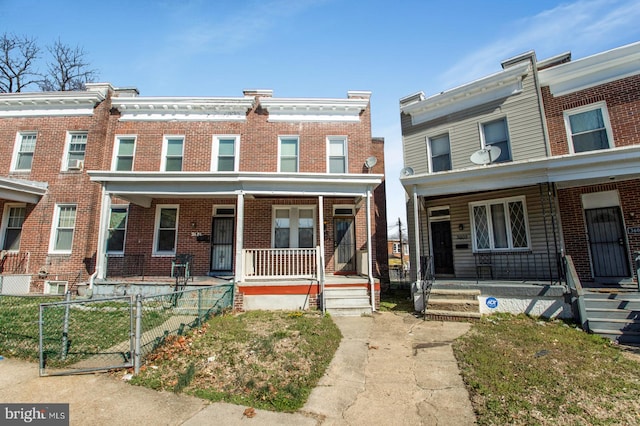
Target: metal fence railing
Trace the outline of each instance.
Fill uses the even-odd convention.
[[[145,274],[145,254],[127,254],[123,256],[106,255],[106,277],[124,277],[139,276],[143,281]]]
[[[145,356],[164,343],[168,336],[182,334],[233,305],[234,283],[145,297],[139,295],[94,299],[71,299],[69,292],[65,301],[58,298],[0,296],[0,353],[40,362],[40,376],[69,374],[83,372],[132,367],[137,372],[144,361]]]
[[[7,274],[23,274],[28,273],[29,269],[30,252],[21,252],[15,253],[2,251],[0,254],[0,273]]]
[[[560,254],[546,253],[516,252],[478,252],[474,254],[476,274],[476,280],[527,280],[550,281],[560,280],[564,279],[562,270]]]

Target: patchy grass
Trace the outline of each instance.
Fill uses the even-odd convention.
[[[638,362],[627,358],[619,347],[598,336],[588,334],[560,321],[542,321],[523,316],[493,315],[475,324],[469,333],[459,339],[453,346],[480,425],[554,425],[558,424],[579,425],[640,424],[640,379]]]
[[[185,336],[167,338],[165,344],[148,357],[140,374],[132,379],[131,383],[155,389],[186,393],[213,401],[222,401],[275,411],[291,412],[301,408],[329,364],[340,343],[341,333],[330,317],[314,312],[274,312],[253,311],[238,315],[225,315],[212,318],[203,327]]]
[[[411,298],[411,291],[409,286],[392,286],[389,289],[381,293],[380,311],[392,312],[392,311],[413,313],[415,310],[413,301]]]

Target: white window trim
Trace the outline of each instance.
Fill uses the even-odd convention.
[[[25,173],[31,171],[33,167],[33,162],[31,168],[27,169],[17,169],[17,166],[20,149],[23,138],[25,136],[36,135],[36,147],[37,145],[37,135],[38,137],[37,131],[17,131],[11,163],[10,172],[21,172]],[[35,149],[34,151],[34,157],[35,155]]]
[[[563,111],[563,116],[567,138],[567,141],[570,154],[576,154],[574,147],[571,128],[569,118],[572,115],[597,109],[601,109],[609,146],[609,150],[615,146],[613,138],[613,134],[607,107],[605,100],[587,105]]]
[[[51,230],[50,235],[49,248],[48,253],[53,254],[72,254],[73,244],[78,216],[78,211],[77,204],[73,203],[64,203],[62,204],[56,204],[55,207]],[[62,207],[71,207],[75,207],[75,214],[74,225],[71,242],[71,249],[67,250],[56,250],[55,245],[60,215],[60,211]]]
[[[117,162],[118,158],[118,153],[120,145],[120,141],[123,139],[134,139],[134,148],[132,156],[132,171],[134,170],[135,164],[135,157],[137,146],[137,135],[132,134],[130,135],[116,135],[115,140],[112,158],[112,162],[111,169],[112,171],[116,171]]]
[[[217,204],[213,206],[212,216],[217,217],[235,217],[236,210],[236,206],[232,204]],[[218,214],[218,209],[231,209],[233,210],[233,214]]]
[[[64,285],[64,289],[65,289],[63,294],[66,294],[68,290],[68,281],[60,280],[46,280],[44,283],[44,293],[47,294],[59,295],[62,294],[58,292],[52,293],[51,290],[52,284],[54,284],[57,286]]]
[[[236,134],[223,134],[219,135],[213,135],[212,151],[210,171],[218,172],[218,165],[219,143],[221,139],[235,139],[234,148],[234,167],[233,172],[239,171],[240,143],[240,135]]]
[[[64,155],[62,164],[61,171],[70,171],[68,167],[70,152],[69,152],[72,135],[76,135],[83,134],[87,136],[85,147],[85,153],[83,161],[85,161],[87,156],[86,153],[88,141],[88,136],[89,132],[87,131],[77,130],[79,131],[67,131],[66,136]]]
[[[400,243],[396,242],[393,242],[392,253],[395,254],[400,254]]]
[[[347,136],[327,136],[326,141],[326,169],[327,173],[331,173],[330,168],[330,160],[331,156],[330,151],[330,146],[332,141],[339,141],[343,142],[344,157],[345,163],[345,169],[343,173],[347,174],[349,170],[348,151],[348,140]],[[338,174],[337,172],[333,174]]]
[[[289,248],[298,248],[299,213],[299,210],[311,210],[313,218],[313,236],[314,246],[316,245],[318,236],[317,231],[317,205],[308,205],[272,205],[271,234],[271,248],[275,248],[275,228],[276,210],[289,210],[290,231],[289,234]],[[295,215],[291,214],[295,211]]]
[[[122,251],[109,251],[108,246],[104,248],[108,255],[112,255],[119,256],[124,255],[126,245],[127,233],[128,229],[129,211],[129,205],[125,204],[113,204],[109,210],[109,222],[110,220],[113,209],[126,209],[126,217],[124,230],[123,247]],[[110,228],[108,222],[107,227],[107,235]]]
[[[0,247],[4,247],[6,237],[6,233],[8,226],[9,216],[9,212],[11,208],[26,208],[26,203],[6,203],[4,206],[2,221],[0,228]],[[9,252],[19,252],[19,248],[18,250],[6,250]],[[26,219],[26,209],[25,211],[25,221]],[[22,228],[24,230],[24,223]]]
[[[448,139],[449,143],[449,153],[450,169],[448,170],[453,170],[452,160],[451,155],[451,133],[447,131],[445,132],[441,132],[433,135],[426,138],[427,151],[428,161],[428,173],[434,173],[433,171],[432,153],[431,146],[431,140],[437,138],[441,137],[446,135]],[[435,173],[439,173],[443,171],[441,171]]]
[[[530,229],[528,219],[527,205],[525,196],[510,197],[486,200],[469,203],[469,215],[471,227],[471,235],[473,252],[483,253],[484,252],[503,252],[530,251],[532,243]],[[494,204],[499,204],[501,203],[505,205],[505,217],[507,221],[506,229],[509,247],[505,248],[498,248],[478,249],[477,245],[475,221],[473,213],[473,207],[483,205],[487,207],[487,213],[489,220],[489,225],[492,225],[491,211],[490,206]],[[508,211],[508,203],[518,201],[522,202],[525,228],[527,239],[527,247],[512,247],[513,243],[513,238],[510,224],[511,220]],[[489,226],[490,245],[494,244],[493,226]]]
[[[335,204],[334,203],[332,212],[333,216],[344,217],[354,217],[356,214],[356,206],[353,204]],[[341,210],[343,209],[348,209],[351,211],[350,214],[337,214],[336,212],[337,210]]]
[[[182,166],[180,171],[184,171],[184,153],[185,149],[186,139],[184,135],[170,135],[166,134],[168,135],[163,135],[163,143],[162,147],[161,160],[160,171],[166,172],[167,157],[168,147],[168,139],[175,139],[182,138]]]
[[[506,126],[507,140],[509,148],[510,156],[509,160],[502,161],[507,162],[513,161],[513,156],[512,139],[510,134],[510,130],[509,121],[506,115],[500,116],[491,118],[478,123],[478,127],[480,136],[480,148],[485,149],[487,145],[486,144],[484,129],[484,125],[501,120],[504,120]]]
[[[178,235],[179,229],[179,204],[160,204],[156,206],[154,226],[154,234],[153,241],[152,256],[157,257],[171,257],[175,256],[177,248]],[[176,208],[176,222],[175,229],[176,229],[174,245],[174,251],[158,251],[157,247],[159,232],[160,217],[161,209],[165,209],[168,208]]]
[[[296,173],[300,172],[300,135],[279,135],[278,138],[277,164],[277,172],[281,172],[281,148],[283,139],[297,139],[297,147],[296,168],[296,172],[285,172],[288,173]]]

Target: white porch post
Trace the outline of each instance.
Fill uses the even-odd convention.
[[[371,218],[371,189],[368,187],[366,195],[366,207],[367,229],[367,251],[368,273],[368,277],[371,290],[371,303],[372,311],[376,311],[375,298],[375,284],[373,279],[373,275],[372,250],[372,241]]]
[[[235,258],[235,282],[243,282],[244,280],[243,244],[244,214],[244,192],[240,191],[237,195],[237,204],[236,225]]]
[[[106,237],[111,206],[111,196],[106,191],[103,186],[101,197],[101,205],[99,223],[98,237],[96,253],[96,264],[97,278],[102,279],[106,277]]]
[[[318,199],[318,205],[319,237],[320,257],[318,264],[319,270],[317,271],[320,287],[319,291],[321,296],[321,301],[323,313],[325,312],[324,285],[324,272],[325,238],[324,211],[324,207],[323,196],[319,194]]]
[[[420,264],[421,251],[419,235],[420,235],[419,226],[419,214],[418,201],[417,188],[414,184],[413,189],[413,205],[414,227],[414,239],[415,243],[414,247],[415,253],[415,257],[417,264],[416,275],[418,281],[425,277],[421,277]]]

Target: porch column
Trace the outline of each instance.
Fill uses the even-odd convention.
[[[414,242],[415,258],[417,263],[416,273],[417,281],[422,279],[425,277],[421,277],[421,261],[420,259],[421,255],[419,223],[420,223],[419,216],[419,208],[418,201],[417,188],[414,184],[413,189],[413,205],[414,227]],[[399,243],[402,244],[402,242]]]
[[[99,221],[98,238],[96,252],[96,266],[97,278],[102,279],[106,277],[106,245],[108,227],[111,205],[111,196],[106,191],[104,187],[102,189],[100,216]]]
[[[236,225],[237,233],[236,231],[235,252],[235,282],[243,282],[244,280],[243,244],[244,212],[244,192],[240,191],[237,195],[237,206]]]
[[[373,278],[372,261],[372,244],[371,215],[371,188],[368,188],[366,195],[367,238],[367,247],[368,277],[371,290],[371,303],[372,311],[376,311],[375,298],[375,286]]]
[[[325,254],[325,237],[324,214],[324,210],[323,197],[321,194],[318,198],[318,202],[319,208],[318,212],[319,228],[319,236],[320,236],[319,240],[320,252],[322,260],[323,261]],[[322,261],[322,266],[324,269],[324,264]],[[318,270],[318,274],[322,273]]]

